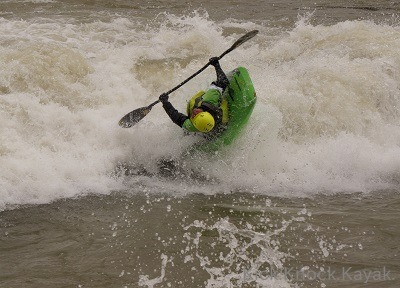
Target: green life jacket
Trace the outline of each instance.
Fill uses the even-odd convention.
[[[222,124],[226,125],[229,119],[228,112],[228,103],[225,97],[221,97],[220,92],[215,89],[211,89],[206,92],[200,91],[193,96],[190,100],[187,105],[187,114],[190,119],[194,108],[201,108],[205,111],[209,112],[213,116],[215,120],[217,125],[222,123]]]

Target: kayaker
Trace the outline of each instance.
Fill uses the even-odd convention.
[[[225,123],[223,123],[227,116],[227,111],[221,108],[222,100],[222,95],[224,91],[229,84],[229,80],[219,64],[219,57],[211,57],[208,62],[216,69],[217,81],[212,82],[207,91],[201,91],[194,96],[192,98],[188,104],[187,115],[178,112],[168,100],[168,94],[164,93],[159,97],[160,102],[162,102],[164,109],[172,121],[179,126],[190,132],[197,132],[208,133],[212,131],[214,132],[210,134],[224,130]]]

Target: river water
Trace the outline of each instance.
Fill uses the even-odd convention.
[[[209,1],[47,0],[3,0],[0,6],[0,287],[400,287],[400,281],[400,89],[400,4],[396,1],[371,0],[347,1],[260,1]],[[162,93],[177,85],[202,67],[210,57],[219,55],[245,33],[255,29],[260,31],[258,35],[224,57],[220,64],[227,72],[241,65],[249,69],[259,99],[248,124],[236,141],[213,154],[183,153],[199,139],[186,135],[170,121],[161,107],[157,105],[135,128],[121,129],[117,121],[129,111],[152,103]],[[172,103],[183,112],[187,99],[214,80],[214,70],[208,69],[169,96]]]

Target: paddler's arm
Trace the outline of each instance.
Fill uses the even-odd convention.
[[[185,121],[188,120],[190,121],[188,116],[185,115],[177,111],[173,106],[168,100],[168,94],[164,93],[160,95],[159,99],[160,101],[163,105],[163,107],[169,117],[174,123],[180,127],[182,127]]]
[[[168,100],[168,94],[163,93],[159,98],[160,102],[162,102],[163,106],[164,109],[171,120],[177,125],[185,129],[190,132],[198,132],[198,131],[193,125],[188,116],[185,115],[177,111],[173,106]]]
[[[213,84],[217,86],[222,88],[222,90],[226,90],[224,89],[229,85],[229,81],[226,75],[222,69],[219,63],[219,57],[213,57],[209,59],[209,63],[213,66],[214,66],[216,72],[217,78],[217,79]]]
[[[177,111],[169,101],[167,101],[163,103],[163,107],[166,112],[170,118],[175,124],[184,129],[190,132],[199,132],[194,126],[189,117]]]

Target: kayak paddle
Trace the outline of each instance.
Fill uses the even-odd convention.
[[[146,116],[151,110],[154,105],[158,104],[161,100],[157,100],[149,105],[141,108],[136,109],[123,116],[119,122],[119,126],[125,128],[129,128],[133,126]],[[255,36],[258,32],[258,30],[254,30],[247,33],[241,37],[227,50],[218,57],[220,59],[227,54],[247,41]],[[165,94],[170,94],[179,88],[206,69],[210,65],[210,61],[198,71],[181,83],[167,92]]]

